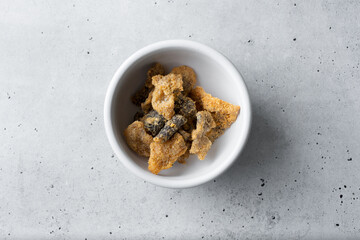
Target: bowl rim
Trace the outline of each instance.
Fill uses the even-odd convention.
[[[110,145],[122,164],[135,175],[144,180],[151,183],[162,187],[173,188],[185,188],[194,187],[205,183],[219,176],[227,170],[236,160],[244,149],[250,133],[252,118],[251,104],[248,90],[242,76],[227,57],[210,47],[198,42],[187,40],[166,40],[153,43],[142,48],[135,52],[122,63],[113,76],[107,89],[104,105],[104,125],[106,134]],[[127,156],[126,156],[116,138],[112,122],[112,116],[111,112],[114,98],[114,94],[118,83],[128,68],[140,58],[155,51],[168,48],[182,48],[197,51],[213,59],[218,62],[234,75],[238,78],[240,86],[243,90],[243,97],[244,101],[241,105],[248,106],[244,108],[241,106],[240,114],[244,114],[244,120],[242,128],[246,128],[243,134],[239,136],[240,140],[234,148],[238,150],[232,154],[226,161],[217,168],[205,174],[189,179],[173,179],[165,178],[162,176],[151,174],[144,174],[143,169],[136,164]]]

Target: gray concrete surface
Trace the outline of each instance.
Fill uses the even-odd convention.
[[[138,1],[88,1],[2,0],[0,7],[0,239],[360,239],[360,125],[360,72],[360,34],[360,1],[205,1],[146,0]],[[103,127],[103,100],[108,83],[118,66],[133,52],[146,45],[163,39],[191,39],[207,44],[225,54],[236,66],[243,75],[250,90],[254,113],[254,122],[251,136],[245,151],[232,168],[216,180],[192,189],[174,190],[154,186],[137,178],[125,170],[110,148]]]

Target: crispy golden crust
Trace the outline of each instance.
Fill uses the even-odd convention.
[[[180,66],[172,69],[171,73],[177,74],[181,74],[183,82],[183,94],[186,95],[192,90],[196,83],[196,75],[193,69],[187,66]]]
[[[183,82],[182,83],[181,75],[171,74],[167,74],[169,75],[163,76],[157,75],[152,78],[152,82],[155,87],[154,91],[152,95],[152,101],[151,99],[152,106],[158,113],[164,116],[168,120],[172,118],[175,113],[174,108],[175,97],[179,92],[183,90],[182,86]]]
[[[222,100],[215,97],[211,96],[211,94],[206,93],[203,88],[198,86],[191,91],[190,96],[196,103],[197,110],[206,110],[211,112],[213,118],[216,124],[216,128],[214,128],[208,135],[212,142],[218,137],[222,135],[225,129],[229,128],[233,122],[235,122],[240,110],[240,106],[234,105]]]
[[[181,164],[186,164],[186,160],[189,158],[190,154],[189,149],[191,148],[188,146],[186,152],[182,155],[179,157],[177,161]],[[188,145],[188,143],[186,144]]]
[[[128,145],[133,151],[142,156],[149,157],[150,155],[150,145],[153,141],[153,139],[151,135],[147,134],[144,128],[144,124],[140,121],[136,121],[131,124],[125,129],[124,134],[126,141]]]
[[[153,89],[152,78],[153,76],[160,75],[165,75],[165,70],[163,66],[159,63],[156,63],[155,65],[148,70],[147,74],[147,78],[145,84],[146,87],[151,89],[152,87]]]
[[[182,78],[180,74],[175,74],[171,73],[165,76],[157,75],[153,77],[152,78],[152,84],[156,87],[154,88],[159,89],[161,90],[167,95],[173,94],[176,91],[182,91],[183,89],[183,83]]]
[[[164,116],[165,118],[169,120],[170,119],[174,116],[175,113],[174,108],[174,102],[175,98],[174,94],[170,95],[165,95],[161,90],[155,89],[152,100],[152,104],[153,108],[154,109],[160,114]]]
[[[196,114],[197,120],[196,128],[192,133],[192,139],[193,141],[191,146],[190,153],[194,154],[198,154],[197,155],[200,160],[204,160],[206,155],[208,151],[211,147],[212,143],[206,135],[210,130],[216,126],[215,122],[212,117],[210,113],[207,111],[201,111]]]
[[[150,157],[148,163],[148,169],[154,174],[158,174],[162,170],[170,168],[176,160],[186,152],[187,148],[186,144],[182,136],[177,132],[169,141],[165,142],[152,142],[150,145]]]

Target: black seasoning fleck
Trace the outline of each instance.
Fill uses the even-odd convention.
[[[351,157],[346,160],[348,161],[352,161],[352,158]]]
[[[225,212],[225,209],[223,209],[223,212]]]
[[[340,198],[343,198],[343,195],[341,193]]]
[[[338,228],[339,224],[338,223],[334,225],[336,225]]]
[[[265,185],[265,180],[264,179],[260,179],[262,183],[261,186],[262,187],[266,186]]]
[[[169,215],[165,215],[166,219],[168,216]]]
[[[296,38],[293,38],[293,41],[296,41]]]

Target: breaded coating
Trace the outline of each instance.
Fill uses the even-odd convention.
[[[174,93],[175,91],[179,91],[179,92],[183,90],[183,83],[182,78],[180,74],[175,74],[171,73],[165,76],[157,75],[152,78],[152,83],[155,87],[155,89],[159,89],[163,91],[165,95],[169,95]]]
[[[182,129],[180,129],[178,130],[179,134],[181,134],[185,141],[186,142],[187,150],[184,155],[180,156],[178,160],[177,161],[182,164],[185,164],[187,159],[189,158],[190,154],[190,150],[192,142],[191,138],[191,134]]]
[[[216,127],[215,121],[213,119],[211,115],[208,111],[201,111],[196,114],[197,120],[196,128],[192,133],[192,139],[193,141],[191,146],[190,153],[194,154],[198,154],[197,155],[200,160],[204,160],[206,155],[208,151],[211,147],[212,143],[206,135],[212,128]]]
[[[190,153],[189,150],[191,146],[192,145],[189,143],[185,143],[187,144],[187,148],[186,152],[178,158],[177,162],[179,162],[181,164],[186,164],[186,160],[190,157]],[[191,145],[189,146],[188,146],[189,144]]]
[[[153,109],[154,109],[162,115],[167,119],[171,119],[172,115],[173,117],[175,113],[174,108],[174,102],[175,98],[174,94],[170,95],[166,95],[160,90],[155,90],[153,95],[152,102]]]
[[[145,130],[151,134],[152,136],[156,136],[163,127],[164,127],[166,120],[162,115],[158,114],[155,110],[151,110],[148,114],[147,113],[143,119],[144,125]]]
[[[153,93],[154,90],[151,90],[148,95],[148,96],[145,100],[145,101],[141,103],[141,107],[142,111],[146,114],[150,111],[152,110],[152,103],[151,105]]]
[[[156,63],[155,65],[148,70],[147,74],[147,78],[145,83],[145,87],[150,88],[150,89],[153,88],[152,79],[153,76],[160,75],[165,75],[165,70],[163,66],[159,63]]]
[[[171,73],[180,74],[181,74],[183,82],[183,94],[185,95],[189,94],[191,90],[192,90],[196,83],[196,75],[193,69],[187,66],[183,65],[183,66],[176,67],[172,69]]]
[[[196,87],[191,91],[190,96],[196,103],[197,110],[206,110],[211,112],[213,118],[216,124],[216,128],[211,131],[208,135],[213,142],[217,137],[223,134],[224,130],[230,127],[233,122],[235,122],[240,110],[240,106],[234,105],[215,97],[211,96],[211,94],[206,93],[202,87]]]
[[[154,139],[154,141],[159,141],[163,142],[166,141],[172,137],[178,130],[181,127],[185,124],[187,120],[184,116],[180,115],[174,115],[171,119],[166,122],[165,125],[156,136]]]
[[[144,124],[140,121],[136,121],[131,124],[125,129],[124,134],[126,141],[129,147],[135,152],[140,155],[145,157],[149,157],[150,155],[150,145],[153,141],[153,139],[151,135],[147,134],[144,128]]]
[[[186,152],[187,148],[186,144],[182,136],[177,132],[169,141],[163,142],[152,142],[150,145],[150,157],[148,163],[148,169],[154,174],[158,174],[162,170],[170,168],[176,160]]]
[[[153,109],[154,109],[160,114],[164,116],[168,120],[173,117],[175,113],[174,109],[175,99],[176,95],[180,93],[183,89],[182,85],[183,83],[180,75],[173,74],[169,74],[165,76],[156,75],[152,78],[152,82],[155,87],[154,91],[152,95],[152,101],[151,101]]]

